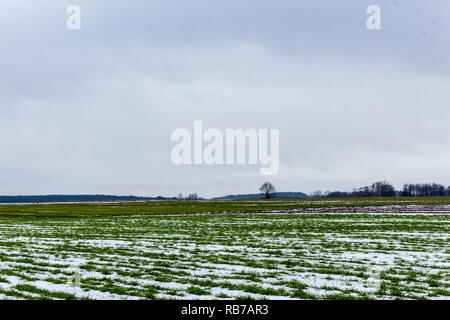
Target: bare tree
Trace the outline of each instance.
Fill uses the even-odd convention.
[[[313,198],[320,198],[324,197],[324,195],[320,190],[316,190],[316,191],[311,192],[310,197]]]
[[[264,194],[264,198],[266,199],[270,199],[275,195],[276,191],[275,187],[269,182],[265,182],[260,188],[260,192]]]
[[[189,194],[186,199],[187,200],[198,200],[199,198],[197,194],[195,193],[191,194]]]
[[[393,186],[387,182],[385,181],[380,181],[372,184],[372,190],[371,190],[374,197],[386,197],[395,196],[395,190]]]

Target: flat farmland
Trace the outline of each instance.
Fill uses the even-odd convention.
[[[450,299],[450,199],[377,200],[363,199],[359,200],[325,200],[162,202],[87,204],[19,205],[0,206],[0,299]]]

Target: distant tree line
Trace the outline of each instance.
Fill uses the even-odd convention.
[[[67,202],[91,202],[114,201],[137,201],[160,200],[174,200],[177,198],[168,198],[160,196],[156,197],[149,197],[127,196],[101,195],[37,195],[27,196],[19,195],[17,196],[0,196],[0,203],[44,203]]]
[[[396,191],[393,185],[385,181],[374,182],[371,186],[366,186],[355,189],[351,192],[339,191],[328,192],[323,193],[320,191],[315,191],[310,194],[310,197],[315,198],[339,198],[362,197],[393,197],[397,196],[408,197],[439,197],[450,196],[450,186],[446,187],[444,185],[435,183],[409,184],[404,184],[402,191]]]
[[[450,196],[450,186],[446,187],[440,184],[433,183],[431,184],[404,184],[402,192],[402,196],[409,197],[437,197]]]

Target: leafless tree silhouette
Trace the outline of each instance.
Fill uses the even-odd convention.
[[[264,198],[267,199],[271,199],[274,195],[276,192],[276,190],[274,186],[269,182],[265,182],[260,188],[259,190],[264,194]]]

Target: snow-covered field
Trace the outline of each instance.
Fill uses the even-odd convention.
[[[424,299],[450,298],[450,211],[448,206],[425,207],[404,205],[399,207],[378,207],[347,210],[343,208],[311,209],[288,213],[257,214],[107,217],[88,218],[14,219],[0,220],[0,299],[30,299],[35,298],[72,299],[210,299],[231,298],[306,299],[320,298],[333,299],[353,298],[374,299]]]

